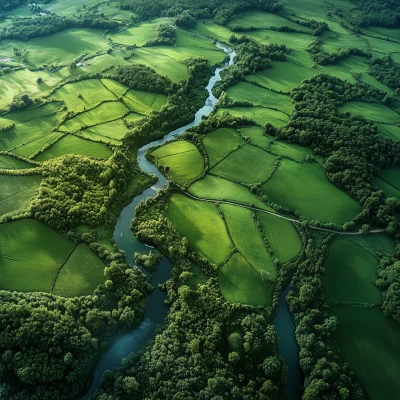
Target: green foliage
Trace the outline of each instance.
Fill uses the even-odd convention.
[[[151,40],[146,43],[146,46],[170,45],[174,45],[176,42],[176,30],[170,25],[166,24],[162,24],[157,27],[157,35],[155,39]]]

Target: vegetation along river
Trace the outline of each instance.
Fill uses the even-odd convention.
[[[194,121],[185,126],[171,132],[162,139],[149,143],[138,150],[138,165],[143,171],[157,176],[158,180],[155,185],[134,198],[130,204],[124,208],[116,224],[113,237],[118,247],[126,253],[126,260],[132,265],[135,251],[146,255],[149,251],[149,247],[138,240],[131,232],[131,222],[134,217],[136,206],[142,201],[156,195],[158,190],[167,184],[167,180],[160,172],[153,163],[146,159],[145,154],[152,147],[157,146],[177,137],[188,129],[199,124],[203,116],[210,114],[218,100],[212,93],[213,86],[221,79],[220,73],[224,67],[217,68],[214,75],[210,80],[206,88],[209,94],[204,106],[196,112]],[[166,296],[162,291],[156,289],[147,299],[144,321],[131,332],[118,339],[108,352],[104,354],[96,369],[91,387],[82,400],[88,399],[98,388],[104,371],[120,365],[123,358],[127,357],[130,353],[138,351],[152,336],[158,323],[162,323],[167,315],[168,310],[164,303]],[[279,305],[278,315],[275,321],[275,327],[280,338],[279,347],[280,352],[284,358],[288,368],[288,395],[290,400],[300,399],[300,390],[301,372],[298,364],[297,345],[294,334],[294,325],[285,300],[288,288],[283,295]],[[151,283],[156,286],[160,283],[164,283],[169,278],[172,266],[165,257],[160,263],[155,274],[151,277]],[[233,65],[236,53],[222,44],[216,43],[216,46],[226,52],[229,56],[228,65]],[[148,276],[147,272],[143,271]]]

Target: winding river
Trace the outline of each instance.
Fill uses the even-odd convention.
[[[209,94],[204,106],[196,112],[194,121],[181,128],[174,130],[159,140],[154,141],[140,148],[137,155],[138,165],[143,171],[157,176],[158,180],[155,185],[134,198],[130,204],[124,208],[116,224],[113,236],[118,247],[126,252],[126,262],[133,264],[135,251],[144,254],[148,254],[150,248],[135,237],[130,230],[131,222],[134,217],[136,206],[142,201],[156,195],[158,190],[168,183],[167,179],[162,175],[155,165],[146,159],[145,155],[148,149],[174,139],[188,129],[197,125],[201,122],[202,117],[210,114],[218,100],[213,94],[212,90],[217,81],[221,79],[220,73],[224,67],[216,68],[215,74],[210,80],[206,88]],[[110,349],[103,356],[96,369],[90,389],[81,400],[87,400],[99,387],[102,376],[105,371],[120,365],[123,358],[127,357],[131,352],[138,352],[143,345],[151,338],[157,325],[163,322],[167,315],[168,310],[164,303],[166,295],[159,290],[155,290],[147,299],[144,321],[131,332],[118,339]],[[301,376],[298,365],[296,343],[294,339],[294,328],[285,299],[286,291],[280,303],[278,316],[274,323],[280,337],[279,348],[288,365],[289,391],[289,400],[295,400],[300,399],[299,381]],[[169,277],[173,267],[167,258],[163,258],[153,276],[143,270],[152,284],[156,286],[160,283],[164,283]],[[225,52],[229,57],[228,65],[233,65],[236,53],[220,43],[216,43],[217,47]]]

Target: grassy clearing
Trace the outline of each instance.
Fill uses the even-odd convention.
[[[233,107],[229,108],[219,108],[216,115],[222,115],[226,112],[233,116],[240,117],[244,116],[253,120],[259,125],[261,126],[267,123],[269,123],[276,127],[281,127],[287,124],[289,117],[282,112],[269,109],[261,107]]]
[[[129,111],[125,105],[120,102],[107,102],[109,103],[104,103],[93,109],[78,115],[72,118],[64,123],[60,126],[60,130],[71,132],[75,132],[90,126],[97,125],[114,120],[120,119],[122,117]]]
[[[391,89],[382,83],[378,81],[378,80],[371,76],[366,73],[365,73],[361,75],[361,79],[360,80],[364,83],[368,84],[378,89],[386,92],[390,94],[391,95],[395,95],[395,92]]]
[[[240,131],[244,138],[248,138],[254,144],[263,148],[268,148],[271,142],[269,138],[263,134],[261,127],[257,126],[248,126],[246,127],[242,127],[241,126]]]
[[[269,30],[258,30],[260,31],[248,32],[247,31],[246,35],[252,37],[256,40],[263,44],[269,44],[274,43],[279,44],[283,44],[292,49],[297,50],[303,50],[307,49],[308,44],[316,37],[303,33],[281,32]]]
[[[297,210],[311,220],[316,220],[327,223],[331,222],[341,225],[353,219],[361,210],[361,206],[343,192],[330,183],[325,176],[323,169],[315,163],[309,164],[298,164],[289,160],[283,160],[280,166],[271,179],[261,188],[264,194],[273,202],[291,210]]]
[[[15,153],[21,155],[25,157],[31,157],[35,153],[43,149],[43,147],[53,142],[63,135],[58,132],[51,132],[35,139],[31,141],[12,150]]]
[[[298,233],[291,222],[265,213],[257,212],[257,216],[260,220],[263,233],[269,244],[275,257],[282,263],[284,263],[294,258],[302,250],[302,242]]]
[[[194,30],[204,36],[214,39],[219,39],[229,43],[229,39],[233,32],[228,29],[229,28],[213,23],[211,19],[207,19],[202,21],[198,21]]]
[[[79,132],[78,135],[80,137],[91,140],[92,141],[100,142],[106,144],[114,146],[118,146],[122,144],[120,140],[110,138],[96,133],[92,131],[91,127],[90,129],[84,130]]]
[[[0,169],[24,169],[32,167],[32,165],[26,162],[8,155],[0,155]]]
[[[24,176],[0,175],[0,185],[1,189],[0,194],[0,215],[3,215],[24,209],[28,205],[29,201],[33,198],[41,183],[41,176],[35,175]]]
[[[120,83],[111,79],[101,79],[102,84],[117,97],[121,97],[128,89],[127,87]]]
[[[395,140],[400,140],[400,127],[395,126],[397,125],[377,124],[378,129],[378,133],[388,137]]]
[[[218,164],[212,168],[211,172],[216,175],[226,178],[242,182],[246,184],[258,183],[266,180],[274,168],[277,158],[274,156],[257,147],[248,144],[232,153]]]
[[[112,152],[109,147],[101,143],[92,142],[88,140],[71,135],[67,135],[53,145],[47,150],[43,153],[36,157],[36,161],[45,161],[68,154],[83,155],[102,158],[106,159],[111,156]]]
[[[203,140],[203,144],[208,156],[209,166],[212,167],[223,158],[227,156],[231,152],[241,146],[245,144],[244,140],[240,137],[234,129],[230,128],[220,128],[207,134]]]
[[[89,295],[96,287],[104,282],[104,270],[105,264],[84,244],[77,245],[77,247],[61,270],[57,278],[54,288],[54,294],[66,297],[72,297],[85,295]]]
[[[218,213],[216,206],[210,203],[192,200],[185,195],[175,194],[171,196],[168,206],[168,217],[181,235],[187,238],[190,244],[198,254],[206,258],[211,262],[218,264],[224,262],[233,250],[233,246],[230,240],[224,223]]]
[[[184,141],[179,141],[168,144],[153,152],[152,155],[156,157],[161,165],[168,168],[170,174],[173,180],[179,184],[183,184],[199,176],[204,171],[204,159],[202,155],[198,150],[196,146],[191,143]]]
[[[103,136],[107,139],[112,139],[121,140],[124,136],[127,131],[127,127],[125,125],[122,120],[117,120],[94,126],[88,129],[89,131],[99,135]]]
[[[235,253],[231,258],[219,271],[219,276],[220,288],[223,295],[229,302],[248,304],[258,306],[266,306],[271,305],[273,289],[273,282],[268,282],[264,283],[261,279],[260,275],[248,264],[240,254]]]
[[[268,272],[270,281],[274,281],[276,277],[276,271],[271,258],[267,251],[264,243],[256,226],[252,215],[252,211],[236,206],[223,204],[221,207],[231,237],[235,246],[246,260],[255,270],[259,271],[263,270]]]
[[[167,96],[162,94],[158,94],[140,91],[130,89],[123,98],[125,103],[127,104],[132,111],[135,111],[141,114],[145,114],[153,110],[158,112],[167,101]]]
[[[400,172],[400,167],[390,167],[392,168],[381,169],[378,177],[374,178],[373,183],[380,189],[384,191],[387,197],[395,197],[400,199],[400,180],[399,176]]]
[[[50,291],[58,270],[73,250],[75,246],[72,242],[57,233],[47,225],[35,220],[20,220],[0,225],[0,288],[5,289],[19,291]]]
[[[366,391],[371,400],[391,399],[396,397],[396,393],[400,393],[400,382],[398,378],[400,371],[400,343],[398,339],[400,334],[400,328],[393,320],[383,314],[379,308],[356,308],[332,307],[329,312],[338,318],[340,324],[334,335],[345,357]]]
[[[379,189],[383,191],[388,198],[392,198],[392,197],[400,199],[400,190],[399,190],[389,183],[382,180],[377,177],[376,176],[373,180],[373,184]]]
[[[76,112],[80,112],[92,108],[104,100],[116,100],[116,97],[108,90],[104,87],[100,80],[96,79],[90,79],[68,84],[63,86],[54,93],[53,96],[56,100],[64,101],[69,110]]]
[[[310,148],[295,144],[292,144],[281,141],[275,141],[271,141],[269,149],[270,151],[279,155],[291,157],[296,161],[300,162],[305,158],[306,154],[313,155],[313,151]]]
[[[271,209],[244,187],[238,184],[213,175],[208,175],[203,179],[196,182],[189,187],[189,193],[199,198],[225,200],[234,202],[250,206],[252,204],[256,207],[267,210],[271,210]]]
[[[197,265],[192,265],[192,267],[190,271],[192,275],[189,278],[187,282],[189,285],[195,288],[200,284],[204,283],[208,278],[206,274],[204,274],[200,267]]]
[[[400,115],[394,111],[382,104],[376,103],[369,103],[357,101],[353,102],[348,102],[344,104],[339,109],[340,112],[349,112],[358,115],[363,116],[368,119],[378,122],[389,124],[395,124],[400,121]]]
[[[364,37],[356,36],[352,34],[346,34],[338,34],[337,35],[327,34],[329,35],[323,42],[321,49],[328,52],[336,51],[336,50],[355,47],[361,49],[365,50],[369,50],[369,41]]]
[[[377,278],[376,272],[378,265],[378,261],[366,250],[360,246],[344,239],[336,239],[331,246],[329,254],[325,263],[325,273],[323,281],[325,297],[329,301],[345,301],[371,303],[378,303],[382,301],[380,290],[374,284]]]
[[[257,106],[271,107],[280,111],[287,114],[290,114],[293,108],[293,105],[288,95],[276,93],[267,89],[262,88],[246,82],[240,82],[235,85],[231,87],[227,90],[228,96],[233,99],[241,101],[248,101],[252,103]]]

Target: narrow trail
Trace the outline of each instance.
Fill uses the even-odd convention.
[[[195,200],[208,202],[212,203],[227,204],[237,206],[248,209],[253,211],[265,213],[300,225],[302,222],[296,219],[290,218],[291,217],[286,217],[277,213],[252,206],[249,206],[231,201],[214,199],[207,199],[194,196],[189,193],[185,191],[184,194],[189,197]],[[360,235],[364,235],[362,228],[355,232],[346,232],[340,231],[309,225],[309,228],[316,230],[337,234],[344,235],[353,235],[351,236]],[[369,232],[369,234],[381,233],[387,231],[384,229],[374,229]]]

